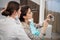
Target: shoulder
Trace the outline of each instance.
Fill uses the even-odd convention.
[[[0,23],[4,23],[6,18],[2,19],[0,19]]]

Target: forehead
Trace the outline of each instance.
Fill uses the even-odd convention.
[[[20,6],[18,11],[22,10],[21,9],[21,8]]]
[[[28,12],[31,12],[31,9],[29,7]]]
[[[21,7],[18,8],[21,10]]]

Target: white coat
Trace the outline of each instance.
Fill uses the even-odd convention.
[[[0,21],[0,37],[1,39],[0,40],[30,40],[30,39],[25,32],[23,28],[21,22],[20,24],[16,23],[16,20],[11,17],[6,17],[8,18],[2,19]]]

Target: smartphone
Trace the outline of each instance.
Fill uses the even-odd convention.
[[[49,15],[50,19],[54,17],[50,16]]]
[[[52,21],[54,21],[54,16],[49,16]]]

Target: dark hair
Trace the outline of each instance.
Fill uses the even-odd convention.
[[[17,12],[19,8],[19,3],[18,3],[14,1],[10,1],[7,6],[6,11],[5,9],[2,13],[2,15],[7,16],[11,16],[15,9]]]
[[[19,18],[21,22],[25,22],[25,18],[24,20],[23,16],[26,16],[27,12],[30,7],[26,5],[25,5],[21,7],[21,11],[20,18]]]

